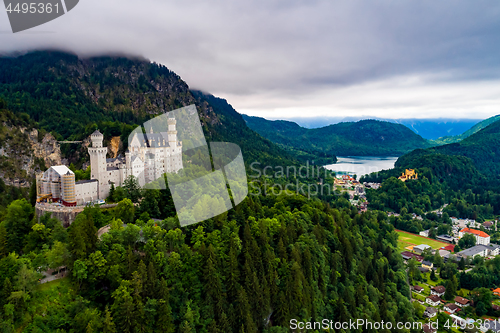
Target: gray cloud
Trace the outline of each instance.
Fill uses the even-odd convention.
[[[65,48],[83,56],[121,52],[145,57],[165,65],[180,75],[191,87],[201,89],[226,98],[240,111],[274,118],[285,117],[289,114],[343,116],[347,114],[363,114],[384,117],[402,117],[397,113],[404,111],[441,116],[486,116],[498,113],[499,100],[497,96],[500,71],[500,3],[489,1],[424,1],[402,2],[385,0],[371,1],[241,1],[219,0],[208,1],[112,0],[108,1],[82,0],[74,10],[54,21],[25,32],[10,35],[6,12],[0,10],[0,52],[9,52],[50,47]]]

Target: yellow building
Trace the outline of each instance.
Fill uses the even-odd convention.
[[[404,181],[412,179],[418,179],[418,175],[415,171],[414,169],[406,169],[404,173],[398,178],[403,181]]]
[[[433,269],[433,263],[429,261],[425,261],[425,259],[422,263],[422,267],[431,270],[429,269]]]

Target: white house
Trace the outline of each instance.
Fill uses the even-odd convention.
[[[432,295],[427,297],[426,298],[426,303],[432,306],[436,306],[440,305],[441,301],[440,297],[436,295]]]
[[[469,228],[463,228],[463,229],[459,231],[459,239],[460,239],[466,234],[471,234],[475,236],[476,240],[476,245],[486,245],[490,244],[490,236],[486,233],[480,230],[473,229]]]
[[[417,254],[421,254],[427,249],[431,249],[431,247],[429,245],[425,244],[421,244],[417,246],[415,246],[413,247],[413,251],[417,253]]]
[[[443,296],[444,295],[446,290],[445,287],[440,285],[441,286],[436,286],[431,288],[431,295],[435,295],[439,297]]]
[[[470,305],[470,301],[469,300],[464,298],[460,296],[456,296],[454,300],[456,305],[462,308]]]
[[[420,236],[427,237],[429,236],[429,229],[422,231],[419,233]]]
[[[429,318],[431,318],[437,315],[438,310],[432,307],[427,307],[425,311],[424,312],[424,316],[425,316]]]
[[[456,311],[460,309],[456,304],[452,303],[449,303],[444,306],[444,310],[450,313],[451,314],[455,313]]]

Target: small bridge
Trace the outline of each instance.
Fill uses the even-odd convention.
[[[84,141],[82,141],[57,141],[57,143],[80,143]]]

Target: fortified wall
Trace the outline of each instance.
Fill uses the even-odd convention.
[[[38,219],[47,212],[51,214],[51,217],[55,218],[61,221],[64,227],[69,227],[79,213],[83,211],[85,207],[83,206],[74,207],[58,206],[41,202],[35,205],[35,212]],[[113,208],[118,204],[106,204],[99,207],[104,208]]]

